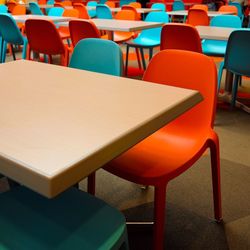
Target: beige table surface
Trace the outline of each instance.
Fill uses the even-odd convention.
[[[63,22],[68,21],[72,18],[69,17],[55,16],[36,15],[33,15],[29,14],[27,15],[14,15],[12,16],[16,22],[20,22],[24,23],[26,20],[31,19],[40,19],[56,22]]]
[[[128,149],[203,99],[201,95],[196,91],[156,84],[125,78],[118,77],[30,61],[19,60],[0,65],[1,77],[0,92],[0,173],[5,175],[48,197],[53,197],[79,181],[112,159]]]
[[[170,15],[181,16],[187,16],[188,14],[188,10],[180,10],[176,11],[168,11],[166,12]],[[214,17],[220,15],[226,15],[235,14],[232,12],[225,12],[213,11],[209,11],[207,12],[209,17]]]

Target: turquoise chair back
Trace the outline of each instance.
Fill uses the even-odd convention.
[[[112,13],[110,9],[107,5],[103,4],[97,4],[96,11],[96,17],[100,19],[112,19],[113,17],[112,18]]]
[[[234,2],[229,2],[229,5],[234,6],[236,7],[238,11],[238,15],[241,20],[243,20],[244,15],[243,12],[242,5],[240,3]]]
[[[152,3],[151,9],[158,9],[165,12],[166,10],[166,5],[163,3],[154,3],[153,5]]]
[[[105,4],[107,0],[99,0],[100,5],[101,4]]]
[[[174,1],[172,6],[172,10],[174,11],[181,10],[185,10],[185,6],[183,2],[184,1],[181,1],[177,0],[179,1]]]
[[[62,16],[64,11],[64,8],[60,7],[52,7],[54,8],[50,8],[48,12],[48,16]]]
[[[8,9],[6,5],[0,4],[0,13],[8,13]]]
[[[87,38],[78,42],[74,49],[70,62],[69,67],[86,70],[96,72],[113,75],[118,76],[123,76],[123,63],[122,52],[119,46],[115,42],[108,40],[104,40],[96,38]]]
[[[93,9],[88,10],[88,13],[91,18],[95,17],[96,15],[96,9],[95,8]],[[87,3],[87,7],[96,7],[97,6],[97,2],[95,1],[90,1]]]
[[[129,3],[134,2],[136,1],[133,0],[120,0],[120,3],[119,4],[121,8],[123,5],[129,5]]]
[[[38,4],[35,2],[29,2],[29,8],[31,12],[31,14],[38,15],[43,15],[43,13],[40,8]]]
[[[48,0],[47,3],[47,5],[54,5],[55,1],[56,0]],[[48,14],[48,13],[50,9],[51,8],[47,8],[45,9],[46,11],[47,16]]]
[[[241,20],[238,16],[232,15],[220,15],[211,19],[210,24],[210,26],[225,27],[237,28],[241,28]]]

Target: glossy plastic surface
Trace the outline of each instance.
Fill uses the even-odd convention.
[[[209,24],[209,18],[207,13],[208,12],[202,9],[198,9],[192,8],[188,10],[187,23],[192,25],[195,26],[201,25],[202,26],[208,26]]]
[[[105,4],[98,4],[96,8],[96,18],[105,19],[113,19],[112,13],[109,7]]]

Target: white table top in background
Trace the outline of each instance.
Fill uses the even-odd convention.
[[[149,83],[137,80],[101,74],[58,66],[29,61],[20,60],[0,65],[1,77],[0,92],[0,173],[9,177],[48,197],[53,197],[79,181],[112,159],[128,149],[196,104],[202,99],[201,95],[196,91]]]
[[[16,22],[26,23],[25,22],[26,20],[31,19],[40,19],[56,22],[62,22],[69,21],[71,18],[70,17],[56,16],[37,15],[14,15],[12,16]]]
[[[180,10],[176,11],[168,11],[166,12],[170,15],[181,16],[187,16],[188,14],[188,10]],[[235,14],[232,12],[225,12],[213,11],[209,11],[207,12],[209,17],[214,17],[220,15],[226,15]]]

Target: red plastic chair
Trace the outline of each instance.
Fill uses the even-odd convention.
[[[161,33],[161,41],[160,48],[161,50],[170,49],[187,50],[202,53],[202,51],[201,40],[198,32],[196,28],[191,25],[187,24],[175,23],[171,23],[163,26]]]
[[[31,60],[31,51],[38,53],[44,54],[49,56],[49,63],[52,63],[52,55],[61,55],[61,65],[66,66],[68,65],[69,52],[67,48],[63,43],[58,31],[55,25],[51,22],[46,20],[42,20],[28,19],[25,23],[27,37],[29,45],[28,46],[27,58]]]
[[[84,19],[90,19],[86,6],[81,3],[73,3],[73,8],[78,10],[79,14],[79,18]]]
[[[92,21],[80,20],[71,20],[69,23],[69,27],[71,39],[74,48],[78,41],[79,41],[86,38],[100,38],[100,33],[96,26]]]
[[[196,9],[192,8],[188,10],[187,23],[192,25],[195,26],[201,25],[204,26],[208,26],[209,24],[209,18],[207,12],[207,11],[200,9]]]
[[[104,169],[124,179],[143,185],[151,185],[155,187],[154,210],[154,232],[153,249],[158,250],[163,250],[166,200],[166,189],[168,182],[181,174],[191,167],[202,155],[209,147],[211,155],[211,162],[214,202],[214,211],[215,219],[220,221],[222,217],[221,204],[220,175],[219,143],[217,135],[213,129],[214,120],[216,108],[217,84],[217,69],[212,59],[200,53],[181,50],[164,50],[155,55],[150,62],[142,80],[161,84],[165,84],[177,87],[199,90],[204,100],[135,146],[104,166]],[[89,191],[94,192],[93,182],[94,176],[89,176]]]

